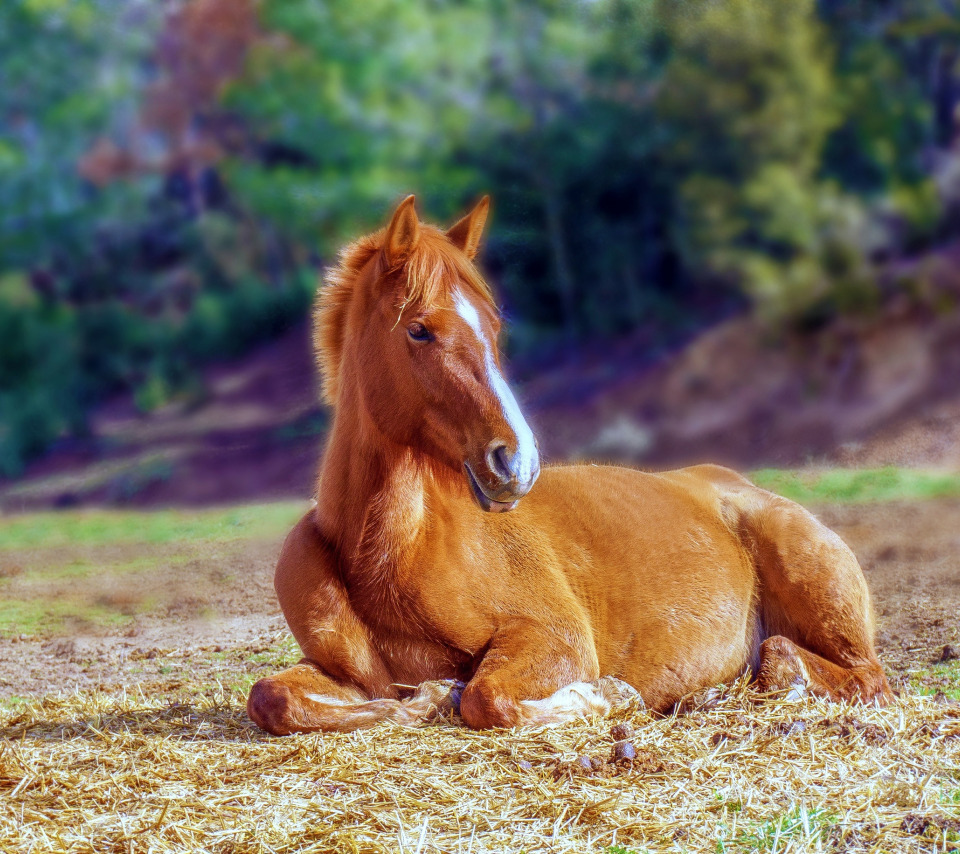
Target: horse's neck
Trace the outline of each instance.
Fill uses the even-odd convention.
[[[422,531],[426,506],[423,467],[418,464],[413,452],[388,442],[360,419],[338,413],[334,421],[321,470],[318,489],[318,517],[322,530],[337,546],[347,573],[373,576],[402,569],[417,544]]]

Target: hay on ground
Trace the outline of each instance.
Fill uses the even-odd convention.
[[[199,692],[183,703],[132,693],[93,692],[35,699],[0,713],[0,850],[15,852],[468,852],[777,851],[960,851],[960,706],[908,693],[886,710],[813,701],[760,703],[743,681],[685,714],[658,718],[634,709],[608,719],[526,731],[473,732],[451,719],[412,729],[386,724],[362,732],[271,738],[247,721],[241,693],[222,689]]]

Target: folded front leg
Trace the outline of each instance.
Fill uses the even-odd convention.
[[[424,682],[409,699],[370,699],[355,688],[343,685],[332,679],[314,663],[305,659],[299,663],[273,676],[259,680],[252,688],[247,703],[248,715],[259,727],[275,735],[285,735],[298,732],[333,731],[346,732],[369,727],[386,720],[408,725],[424,722],[455,709],[459,703],[462,684],[451,680]]]
[[[549,628],[518,622],[499,632],[474,676],[464,690],[461,703],[461,714],[465,722],[473,728],[505,727],[555,724],[593,715],[607,715],[615,705],[631,701],[642,702],[635,690],[621,680],[611,677],[599,678],[596,654],[588,635],[576,628]]]
[[[537,726],[557,724],[580,718],[595,716],[605,717],[615,709],[627,707],[643,707],[643,701],[638,691],[627,683],[613,676],[605,676],[590,682],[574,682],[559,689],[543,700],[524,700],[520,702],[520,719],[517,724]]]

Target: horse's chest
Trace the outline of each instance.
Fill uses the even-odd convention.
[[[418,616],[413,602],[396,601],[388,603],[381,602],[375,607],[368,606],[358,609],[374,646],[393,679],[397,684],[416,685],[427,680],[447,678],[468,679],[472,658],[438,639],[428,622]]]
[[[382,659],[396,684],[417,685],[424,681],[436,679],[457,678],[466,679],[469,668],[469,663],[442,645],[409,636],[390,636],[377,638],[376,645]]]

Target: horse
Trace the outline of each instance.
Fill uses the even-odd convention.
[[[712,464],[659,473],[595,464],[540,466],[539,445],[504,377],[497,343],[502,321],[489,286],[474,263],[488,216],[488,196],[447,231],[420,221],[411,195],[397,207],[386,227],[347,246],[319,289],[314,311],[314,342],[325,400],[335,411],[317,481],[316,502],[287,536],[276,567],[275,588],[282,611],[304,657],[299,663],[253,684],[247,703],[249,717],[269,734],[355,730],[388,720],[408,725],[454,709],[472,729],[554,724],[609,711],[635,691],[650,711],[666,712],[691,693],[752,673],[760,693],[885,703],[893,696],[875,651],[870,595],[858,561],[844,542],[801,506],[757,487],[736,472]]]

